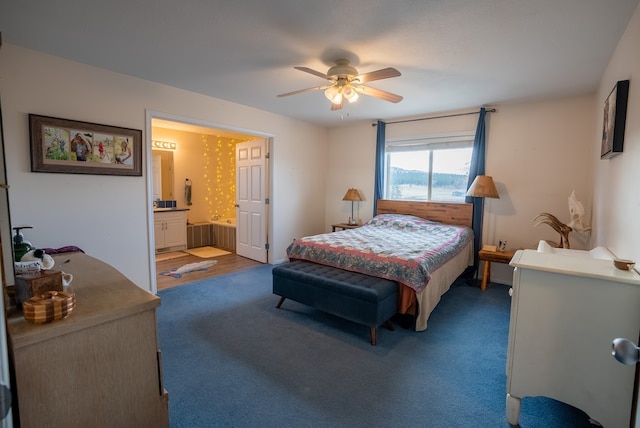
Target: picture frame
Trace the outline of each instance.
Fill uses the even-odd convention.
[[[82,174],[136,176],[142,176],[142,130],[133,129],[33,114],[29,114],[30,145],[31,155],[31,172]]]
[[[618,81],[608,96],[605,101],[604,108],[603,130],[601,148],[601,159],[608,159],[623,152],[626,118],[629,84],[629,80]]]

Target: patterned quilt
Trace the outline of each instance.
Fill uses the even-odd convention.
[[[417,291],[425,288],[432,272],[456,255],[473,239],[473,230],[467,227],[447,225],[418,218],[414,216],[393,214],[383,214],[375,217],[361,227],[357,228],[296,239],[287,249],[289,260],[304,260],[397,281]]]

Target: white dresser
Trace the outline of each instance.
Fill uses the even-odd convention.
[[[514,272],[507,361],[507,388],[506,413],[509,424],[517,425],[520,413],[521,398],[528,396],[544,396],[564,402],[582,410],[606,428],[628,427],[632,416],[633,394],[636,366],[622,365],[612,357],[612,340],[621,336],[637,342],[640,335],[640,275],[634,271],[622,271],[615,268],[611,260],[599,258],[603,255],[585,251],[540,252],[533,250],[519,250],[509,264],[515,268]]]

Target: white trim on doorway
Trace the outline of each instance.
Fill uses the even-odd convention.
[[[229,132],[229,134],[244,134],[252,136],[266,138],[267,142],[267,153],[272,152],[274,141],[274,135],[260,131],[234,127],[229,125],[201,120],[152,110],[145,110],[145,146],[146,172],[152,171],[152,125],[154,120],[167,121],[191,131],[199,132],[204,129]],[[151,292],[157,294],[155,255],[154,219],[153,206],[153,175],[147,172],[146,177],[147,217],[148,237],[149,269]],[[266,198],[270,198],[272,191],[272,169],[269,160],[267,162],[266,179],[264,193]],[[268,237],[272,235],[272,225],[271,221],[272,211],[272,206],[270,203],[266,208],[266,214],[265,218],[267,223],[265,230],[266,234],[265,242],[268,242]],[[272,263],[272,254],[268,251],[268,263]]]

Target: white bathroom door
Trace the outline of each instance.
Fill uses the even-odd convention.
[[[265,205],[266,191],[266,138],[236,144],[236,253],[241,256],[249,258],[263,263],[267,263],[266,235],[267,227],[266,221],[267,217]]]

